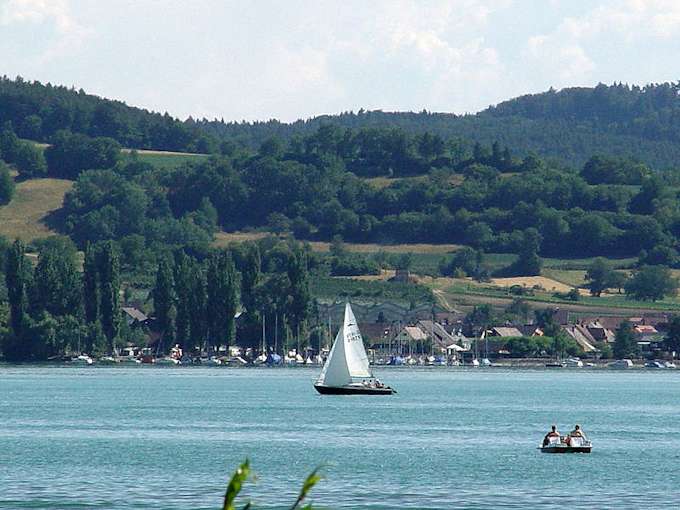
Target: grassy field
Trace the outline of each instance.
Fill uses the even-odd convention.
[[[66,180],[46,178],[47,179],[35,179],[22,182],[17,185],[15,196],[11,203],[0,208],[0,235],[13,239],[18,238],[26,242],[39,238],[43,238],[55,234],[46,223],[48,216],[62,206],[64,196],[71,188],[74,182]]]
[[[208,158],[210,156],[203,154],[196,154],[172,152],[137,150],[137,156],[139,160],[146,162],[157,168],[173,168],[187,162],[199,162]],[[127,155],[123,157],[131,158],[130,157],[131,150],[122,150]]]
[[[182,153],[184,152],[164,151],[139,149],[135,151],[140,160],[148,163],[157,168],[170,168],[178,166],[186,162],[199,162],[208,158],[209,154]],[[124,161],[133,151],[133,149],[124,148],[122,150]],[[33,142],[35,146],[44,150],[50,145],[43,143]]]
[[[583,294],[577,302],[555,296],[553,292],[536,290],[531,294],[519,296],[512,294],[509,289],[500,287],[487,283],[480,283],[465,279],[435,279],[430,285],[439,291],[454,308],[458,304],[468,305],[483,303],[489,303],[498,307],[505,307],[514,299],[519,297],[535,305],[555,305],[585,312],[595,311],[606,314],[627,313],[639,313],[645,311],[680,311],[680,301],[679,297],[667,298],[658,302],[639,301],[625,298],[625,295],[613,294],[604,295],[598,298]]]
[[[572,270],[550,269],[543,269],[542,274],[548,278],[572,287],[582,287],[585,283],[585,278],[586,270]]]
[[[375,280],[360,280],[345,278],[322,277],[312,279],[310,283],[310,289],[313,295],[320,298],[359,297],[374,299],[378,301],[390,301],[408,304],[412,302],[419,304],[429,302],[433,299],[431,290],[424,285],[397,283]]]

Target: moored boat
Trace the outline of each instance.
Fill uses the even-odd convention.
[[[613,362],[608,365],[609,368],[614,369],[626,369],[633,368],[634,364],[633,363],[630,359],[622,359]]]
[[[118,358],[118,363],[122,365],[131,365],[136,366],[141,364],[142,362],[141,360],[133,356],[122,356]]]
[[[346,304],[343,325],[338,332],[330,352],[319,377],[313,387],[321,394],[389,395],[395,392],[391,387],[383,385],[371,372],[368,359],[357,323],[349,303]]]
[[[94,361],[90,356],[86,355],[80,355],[76,357],[75,357],[70,360],[70,363],[74,365],[79,365],[86,366],[93,365]]]
[[[175,366],[180,365],[180,360],[177,359],[169,356],[165,357],[159,358],[157,358],[154,363],[157,365],[162,366]]]

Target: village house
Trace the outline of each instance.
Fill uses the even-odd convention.
[[[615,339],[615,335],[613,330],[607,327],[598,320],[586,323],[585,327],[590,334],[596,342],[613,343]]]
[[[133,307],[121,307],[121,311],[128,326],[147,325],[149,319],[147,315],[137,308]]]
[[[597,352],[595,345],[597,341],[586,327],[580,324],[561,325],[562,330],[578,344],[585,353]]]
[[[522,332],[517,327],[511,326],[498,326],[490,328],[488,335],[492,337],[501,337],[505,338],[516,337],[520,337],[524,336]]]
[[[452,335],[440,324],[431,320],[420,320],[417,325],[425,334],[432,338],[434,344],[434,348],[443,352],[447,347],[456,342],[454,336]]]

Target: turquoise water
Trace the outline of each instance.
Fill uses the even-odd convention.
[[[0,366],[0,508],[99,509],[219,509],[227,478],[239,462],[248,456],[259,479],[248,491],[258,508],[285,508],[308,471],[324,463],[326,478],[314,491],[312,500],[323,508],[420,509],[481,508],[678,508],[680,489],[676,472],[680,457],[680,371],[578,371],[426,369],[382,369],[377,375],[400,391],[393,397],[317,396],[311,384],[318,370],[290,369],[27,367]],[[535,448],[553,421],[565,433],[575,423],[581,423],[596,445],[591,455],[545,455]]]

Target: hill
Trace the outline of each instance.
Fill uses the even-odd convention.
[[[594,154],[632,157],[653,166],[663,168],[680,165],[680,123],[677,118],[680,111],[679,85],[670,83],[640,87],[617,84],[555,90],[508,100],[474,115],[456,115],[451,113],[362,111],[320,116],[287,124],[275,120],[251,123],[197,122],[198,126],[215,136],[237,139],[252,146],[257,146],[269,137],[275,136],[284,139],[312,133],[325,123],[351,129],[374,128],[399,128],[411,133],[432,133],[447,138],[457,138],[489,145],[495,141],[511,147],[522,157],[530,152],[574,166],[580,166]]]
[[[319,116],[289,123],[272,120],[264,122],[227,122],[223,120],[193,119],[179,120],[166,113],[158,113],[88,94],[82,90],[4,77],[0,79],[0,123],[10,122],[19,136],[48,143],[57,131],[65,129],[93,137],[109,137],[129,148],[201,153],[234,153],[235,144],[257,149],[268,138],[277,137],[285,141],[312,134],[325,124],[356,130],[373,128],[386,129],[396,128],[411,134],[433,133],[445,139],[456,139],[470,149],[475,141],[489,146],[494,142],[511,147],[519,157],[534,152],[542,157],[573,166],[581,166],[594,154],[613,155],[633,158],[657,168],[680,166],[680,85],[676,83],[653,84],[642,87],[619,84],[572,88],[523,96],[500,103],[474,115],[457,115],[453,113],[364,111]]]

